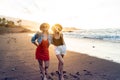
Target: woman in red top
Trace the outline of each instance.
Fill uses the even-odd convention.
[[[48,30],[50,26],[48,23],[44,23],[40,25],[40,29],[42,32],[43,33],[37,32],[32,38],[32,44],[33,42],[36,47],[37,45],[36,54],[36,59],[37,59],[39,63],[39,67],[41,72],[43,75],[43,80],[47,80],[47,72],[48,74],[47,70],[49,66],[49,49],[48,51],[49,43],[49,37]],[[43,64],[44,61],[44,66]],[[37,43],[36,41],[37,39]]]

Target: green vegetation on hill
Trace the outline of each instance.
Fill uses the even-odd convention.
[[[7,20],[7,19],[3,17],[4,18],[0,18],[0,26],[11,27],[17,27],[21,26],[22,20],[20,20],[16,21],[16,22],[11,20]],[[15,24],[16,23],[18,24]]]

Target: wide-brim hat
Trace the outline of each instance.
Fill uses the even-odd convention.
[[[58,32],[62,31],[63,28],[62,27],[60,24],[56,24],[52,26],[52,31],[58,31]]]
[[[48,30],[50,27],[51,26],[47,23],[42,23],[40,26],[40,30],[44,30],[42,29],[45,28]]]

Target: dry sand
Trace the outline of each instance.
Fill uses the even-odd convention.
[[[4,34],[0,35],[0,80],[40,80],[40,78],[39,67],[36,59],[35,58],[35,48],[36,48],[31,42],[31,37],[27,35],[30,33],[10,33],[8,34]],[[64,74],[65,80],[120,80],[120,64],[97,58],[83,54],[75,52],[69,51],[67,51],[67,55],[64,58],[65,63],[64,66]],[[51,45],[49,49],[50,49],[50,59],[49,76],[52,78],[48,80],[58,80],[58,77],[56,73],[57,69],[57,64],[58,62],[56,57],[54,53],[53,52],[53,46]]]

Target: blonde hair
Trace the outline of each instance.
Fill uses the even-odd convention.
[[[59,32],[62,31],[63,28],[62,27],[60,24],[54,24],[52,27],[52,31],[56,31],[55,30]]]
[[[48,30],[50,27],[51,26],[47,23],[42,23],[40,26],[40,31],[41,29],[42,31],[45,26]]]

